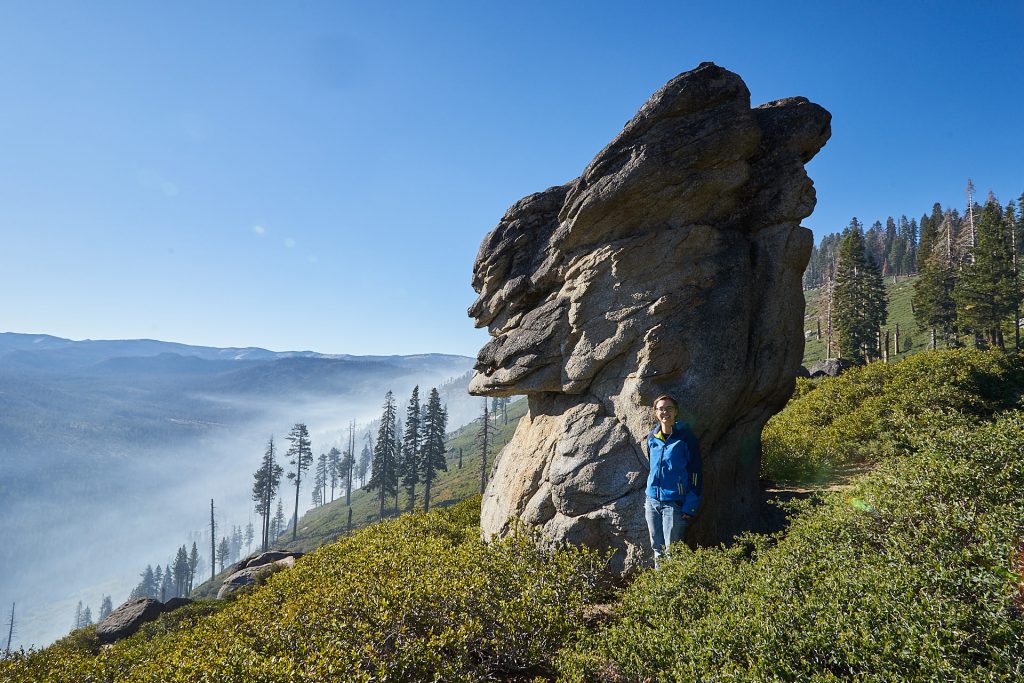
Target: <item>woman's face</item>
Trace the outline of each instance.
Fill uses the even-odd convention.
[[[678,413],[678,409],[673,405],[672,401],[665,399],[661,399],[655,404],[654,409],[655,418],[662,424],[673,424]]]

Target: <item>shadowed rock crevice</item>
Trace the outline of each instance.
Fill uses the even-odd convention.
[[[473,284],[479,296],[468,313],[493,336],[479,354],[470,392],[489,396],[528,395],[529,412],[495,462],[481,510],[485,534],[503,534],[512,518],[537,526],[553,539],[617,549],[612,568],[624,573],[647,561],[647,533],[642,511],[646,461],[638,443],[651,427],[650,401],[661,393],[673,394],[702,444],[705,478],[704,502],[689,541],[715,544],[753,526],[759,507],[760,432],[765,422],[787,402],[803,350],[801,275],[813,244],[810,232],[798,225],[815,207],[814,188],[803,167],[828,140],[830,115],[801,96],[779,100],[751,109],[747,87],[737,75],[707,62],[673,79],[653,96],[575,180],[517,201],[482,243],[474,268]]]

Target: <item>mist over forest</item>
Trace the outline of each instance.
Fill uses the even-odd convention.
[[[15,645],[43,646],[70,630],[79,600],[96,611],[104,595],[111,595],[115,607],[126,599],[146,565],[167,564],[181,544],[196,542],[209,572],[209,500],[214,498],[219,536],[253,521],[252,480],[269,436],[286,447],[285,436],[297,421],[308,425],[315,454],[345,445],[350,421],[355,420],[360,448],[369,423],[378,417],[385,392],[391,389],[400,400],[415,387],[438,387],[449,410],[451,429],[476,418],[480,402],[466,394],[471,358],[436,354],[382,357],[324,355],[311,352],[274,353],[261,349],[218,349],[144,340],[74,342],[49,336],[2,333],[0,339],[0,494],[3,521],[0,532],[0,598],[6,611],[17,602]],[[300,515],[311,506],[310,486],[306,481],[300,493]],[[285,501],[294,501],[294,488],[287,481],[281,488]]]

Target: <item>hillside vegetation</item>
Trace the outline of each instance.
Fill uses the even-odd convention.
[[[888,318],[883,330],[888,330],[894,335],[898,323],[900,332],[900,357],[927,350],[930,342],[929,332],[918,330],[911,305],[914,283],[918,276],[899,277],[895,283],[890,277],[885,280],[885,286],[888,299]],[[816,361],[828,358],[826,346],[827,312],[823,299],[824,288],[805,290],[805,316],[804,320],[805,342],[803,365],[807,368]],[[817,322],[821,320],[821,339],[816,338]],[[832,355],[836,356],[838,347],[834,345]],[[808,336],[808,332],[816,333]]]
[[[101,651],[88,627],[43,651],[16,654],[0,663],[0,681],[422,681],[545,680],[588,681],[797,680],[830,681],[1020,680],[1024,671],[1024,421],[1019,414],[1022,360],[1000,354],[960,350],[924,354],[889,370],[868,369],[805,386],[777,419],[792,426],[774,437],[785,442],[775,457],[797,452],[786,434],[806,428],[807,407],[845,397],[864,408],[855,424],[829,419],[839,451],[874,463],[851,487],[792,507],[788,530],[769,535],[747,535],[731,546],[678,552],[661,570],[642,572],[629,587],[612,596],[599,586],[600,556],[571,547],[541,550],[524,534],[487,547],[478,540],[478,499],[427,514],[412,514],[370,526],[314,551],[263,586],[223,604],[203,603],[166,615],[139,634]],[[594,603],[613,601],[606,623],[587,619]],[[928,385],[936,388],[912,411],[907,398]],[[873,425],[871,436],[862,436],[860,424]],[[941,382],[952,368],[957,379]]]
[[[481,450],[478,441],[481,423],[477,420],[469,423],[450,433],[446,443],[448,451],[448,471],[438,473],[431,490],[432,508],[444,508],[477,495],[480,489]],[[309,551],[338,539],[348,531],[348,507],[343,491],[335,491],[335,500],[305,512],[299,521],[296,540],[292,542],[290,526],[272,547],[276,549]],[[507,408],[507,422],[502,415],[493,420],[488,450],[488,470],[494,457],[511,438],[520,418],[526,412],[527,400],[520,399],[510,403]],[[351,498],[352,530],[357,530],[378,521],[379,499],[377,492],[363,489],[354,489]],[[213,598],[229,571],[228,570],[196,587],[191,597]],[[399,503],[396,511],[393,497],[387,501],[386,516],[393,517],[407,510],[409,500],[403,489],[399,494]],[[417,490],[417,507],[422,508],[422,484]],[[459,467],[459,455],[462,451],[462,468]]]

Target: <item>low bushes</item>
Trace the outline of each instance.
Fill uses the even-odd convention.
[[[290,570],[273,575],[265,586],[228,604],[220,612],[173,630],[165,630],[148,640],[141,633],[95,655],[77,651],[47,649],[0,664],[0,680],[51,681],[218,681],[472,681],[543,673],[553,653],[581,632],[584,608],[594,591],[603,560],[593,552],[578,549],[538,550],[533,538],[521,535],[486,546],[479,540],[478,497],[447,510],[409,515],[368,528],[305,556]]]
[[[799,384],[794,398],[784,410],[769,421],[763,433],[763,476],[774,481],[813,482],[829,480],[838,468],[867,460],[905,445],[904,435],[913,431],[934,412],[956,413],[976,421],[1017,405],[1024,382],[1024,358],[996,352],[959,349],[916,354],[894,364],[875,363],[867,366],[851,368],[838,378],[822,380],[813,390],[806,380]]]
[[[563,678],[569,681],[811,680],[816,681],[1021,680],[1024,675],[1024,622],[1017,607],[1020,580],[1010,558],[1024,537],[1024,420],[1015,413],[981,426],[964,419],[927,419],[905,454],[884,461],[849,492],[827,494],[822,504],[801,510],[784,536],[750,537],[730,549],[714,548],[683,554],[658,571],[646,573],[626,591],[615,622],[595,637],[564,652],[560,661]]]

